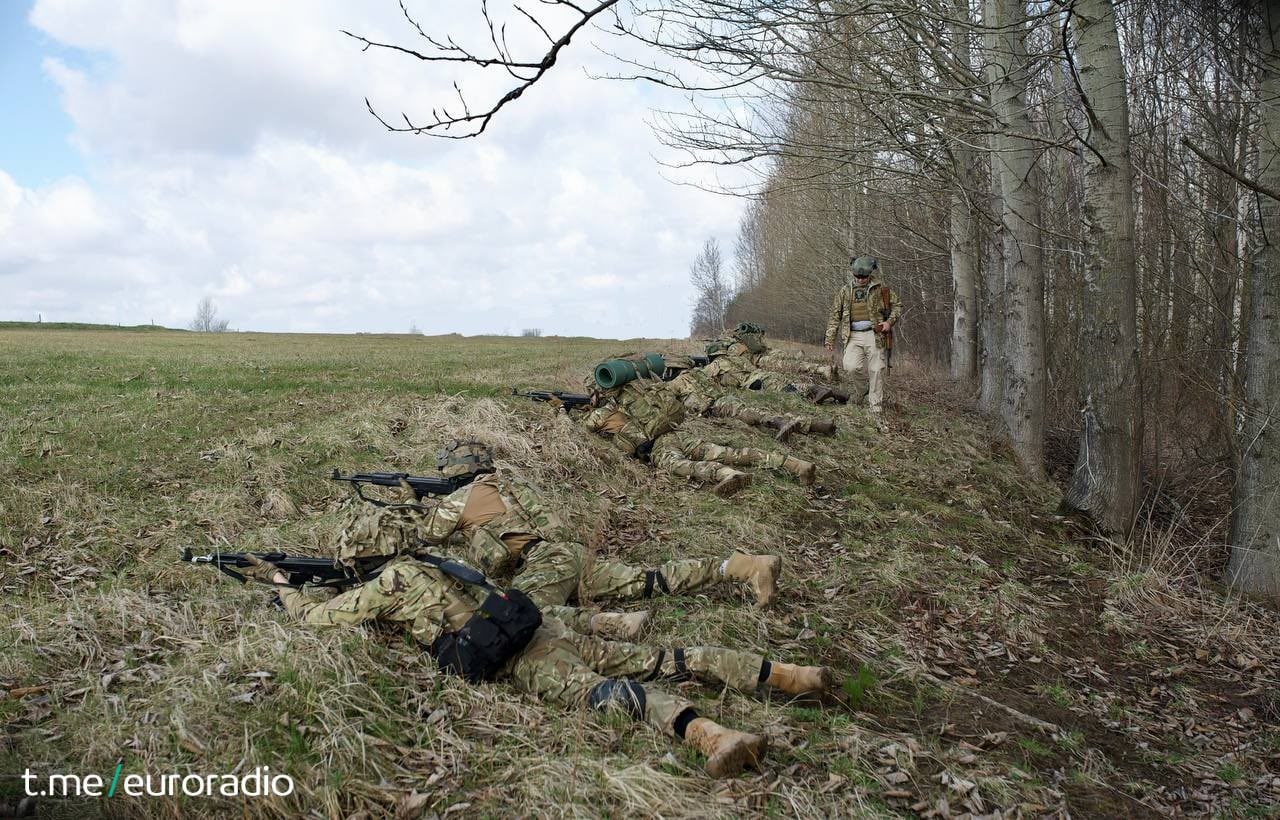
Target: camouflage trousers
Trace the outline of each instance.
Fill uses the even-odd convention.
[[[762,368],[791,373],[798,373],[824,380],[832,380],[835,376],[832,366],[815,364],[803,359],[800,354],[794,352],[774,350],[760,356],[755,360],[757,365]]]
[[[724,418],[734,418],[753,426],[765,426],[766,417],[758,411],[736,396],[722,395],[712,402],[708,411],[708,415]],[[812,419],[806,416],[787,413],[781,415],[797,424],[793,432],[803,434],[810,434],[812,425]]]
[[[673,594],[693,591],[724,581],[720,571],[721,559],[695,559],[671,561],[649,570],[618,562],[594,561],[592,553],[581,543],[541,541],[525,551],[522,564],[511,584],[520,589],[541,607],[562,605],[572,600],[591,601],[604,598],[627,599],[647,598],[656,593]],[[568,619],[575,627],[579,626],[578,616]]]
[[[540,699],[572,707],[582,707],[592,689],[607,678],[629,678],[645,685],[644,721],[652,727],[669,735],[674,735],[673,721],[692,703],[651,684],[656,680],[680,681],[695,676],[718,681],[738,689],[751,690],[757,685],[764,658],[758,655],[717,647],[689,647],[678,651],[605,640],[576,633],[554,617],[545,617],[543,624],[523,653],[511,662],[506,671],[519,689]]]
[[[784,454],[752,448],[734,448],[711,443],[684,432],[677,431],[658,438],[651,452],[651,461],[657,468],[675,475],[694,478],[706,482],[718,481],[724,477],[721,472],[728,466],[763,466],[776,469],[783,465],[785,458]]]

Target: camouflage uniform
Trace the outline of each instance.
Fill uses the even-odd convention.
[[[521,691],[568,706],[586,705],[589,694],[607,678],[630,678],[646,682],[661,678],[680,680],[697,673],[737,688],[754,689],[768,669],[763,656],[717,647],[697,647],[667,650],[599,639],[576,633],[554,617],[548,615],[528,646],[505,667],[500,677],[509,677]],[[377,620],[401,625],[425,648],[443,633],[461,628],[480,607],[468,587],[430,566],[406,557],[393,558],[376,578],[322,602],[297,589],[279,587],[283,608],[307,625],[350,626]],[[676,718],[691,707],[691,702],[654,687],[644,687],[644,721],[671,736]]]
[[[816,386],[805,382],[794,382],[783,375],[759,368],[748,357],[727,355],[717,355],[702,371],[705,375],[724,386],[744,389],[759,390],[781,393],[806,393]]]
[[[558,515],[546,505],[540,492],[533,485],[505,474],[485,474],[422,511],[405,507],[359,508],[344,530],[347,546],[339,549],[340,558],[354,554],[364,545],[390,540],[391,546],[382,553],[411,554],[418,549],[417,539],[429,546],[443,545],[457,534],[467,541],[461,557],[490,577],[505,578],[514,573],[510,585],[522,590],[542,609],[585,633],[592,613],[563,605],[573,600],[591,601],[603,598],[634,599],[649,598],[656,592],[671,594],[689,592],[731,580],[722,573],[723,559],[694,559],[670,561],[650,570],[616,562],[595,561],[591,551],[574,539]]]
[[[724,480],[727,476],[726,470],[733,472],[733,467],[758,466],[789,472],[795,471],[788,469],[789,462],[798,461],[781,453],[752,448],[733,448],[705,441],[687,432],[677,431],[657,439],[651,453],[651,459],[656,467],[672,474],[696,479],[706,482]]]
[[[735,328],[727,331],[708,348],[723,352],[727,355],[749,359],[757,368],[801,374],[828,381],[836,377],[833,366],[816,364],[804,360],[799,353],[772,348],[763,340],[763,327],[749,323],[742,323]]]
[[[885,350],[887,344],[884,332],[880,329],[882,322],[888,322],[891,327],[897,323],[902,313],[902,306],[896,290],[889,290],[889,317],[883,317],[884,301],[883,284],[874,272],[879,266],[871,257],[858,257],[854,262],[854,270],[871,272],[865,282],[851,282],[834,295],[825,335],[825,343],[834,347],[838,342],[843,351],[843,366],[846,372],[856,379],[859,387],[854,393],[867,396],[868,410],[873,413],[880,413],[883,394],[883,378]]]
[[[776,417],[766,417],[737,397],[724,392],[715,380],[700,369],[696,369],[687,357],[668,357],[668,367],[682,370],[679,375],[666,383],[667,389],[673,391],[689,411],[696,415],[725,418],[734,418],[752,426],[769,427]],[[792,432],[807,434],[813,432],[813,420],[806,416],[791,414],[782,414]]]
[[[730,468],[728,464],[763,464],[797,474],[806,485],[813,483],[813,465],[784,455],[746,448],[728,448],[675,430],[686,414],[686,406],[660,380],[638,379],[597,395],[598,404],[583,420],[587,428],[609,439],[627,455],[642,457],[647,452],[655,467],[671,474],[706,481],[725,482],[735,478],[733,485],[726,485],[725,494],[735,492],[749,481],[749,476]]]

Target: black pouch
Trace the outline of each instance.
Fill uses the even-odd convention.
[[[505,592],[491,591],[475,614],[458,630],[442,634],[432,644],[429,650],[443,672],[459,675],[469,682],[490,681],[504,665],[527,646],[542,623],[542,616],[536,605],[522,591],[513,588]]]

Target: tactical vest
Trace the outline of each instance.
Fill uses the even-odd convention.
[[[638,380],[627,384],[618,392],[617,405],[635,424],[647,440],[651,441],[671,431],[683,421],[686,415],[686,409],[677,396],[664,389],[662,382]]]
[[[485,475],[472,484],[486,483],[496,489],[506,509],[505,513],[476,527],[470,542],[469,558],[487,575],[496,576],[506,572],[519,558],[505,540],[508,536],[525,534],[548,541],[567,540],[566,529],[558,514],[546,506],[537,490],[522,480],[507,476]]]
[[[849,322],[866,321],[873,321],[871,306],[871,288],[869,284],[865,293],[865,298],[861,300],[856,299],[857,287],[851,284],[849,302],[850,306],[849,313]]]

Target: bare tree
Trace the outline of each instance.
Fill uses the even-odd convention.
[[[1003,200],[1002,218],[1005,240],[1005,371],[1002,416],[1015,454],[1024,471],[1035,478],[1043,475],[1046,373],[1045,366],[1044,285],[1038,159],[1043,147],[1033,137],[1035,130],[1027,98],[1031,69],[1026,48],[1027,18],[1025,0],[986,0],[986,22],[994,79],[992,101],[999,123],[996,154]]]
[[[1143,431],[1136,309],[1137,274],[1133,173],[1130,161],[1129,124],[1125,73],[1111,0],[1079,0],[1073,12],[1079,22],[1078,83],[1087,126],[1083,139],[1086,171],[1083,207],[1085,235],[1085,265],[1079,354],[1082,372],[1081,431],[1075,468],[1063,504],[1070,509],[1086,513],[1102,531],[1127,534],[1136,516],[1141,484],[1139,476]],[[1066,52],[1073,68],[1077,62]]]
[[[216,306],[211,297],[206,296],[199,301],[195,316],[189,326],[191,330],[201,332],[224,332],[228,329],[229,321],[225,319],[218,319]]]
[[[542,328],[526,328],[521,331],[521,337],[536,338],[541,337],[543,334]]]
[[[690,281],[696,293],[690,332],[692,336],[711,336],[719,333],[724,326],[732,292],[727,282],[722,255],[717,240],[709,237],[690,268]]]
[[[1254,259],[1251,320],[1247,362],[1245,419],[1242,434],[1242,457],[1235,495],[1235,511],[1232,523],[1232,549],[1226,579],[1234,587],[1280,601],[1280,429],[1276,429],[1280,419],[1280,203],[1275,194],[1257,194],[1264,236]],[[1273,2],[1266,4],[1258,51],[1262,57],[1261,128],[1258,146],[1260,178],[1254,190],[1280,191],[1280,8]]]

